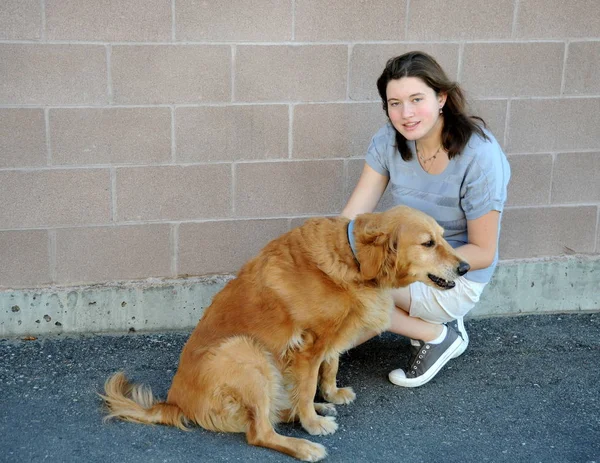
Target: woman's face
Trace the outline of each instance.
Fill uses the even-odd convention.
[[[446,95],[441,93],[439,95],[421,79],[416,77],[405,77],[392,80],[387,84],[387,107],[389,117],[394,127],[408,140],[417,140],[441,134],[442,119],[439,113],[446,100]]]

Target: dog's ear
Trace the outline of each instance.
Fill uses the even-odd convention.
[[[360,266],[360,272],[365,280],[373,280],[379,275],[386,260],[386,256],[389,251],[389,235],[382,226],[382,214],[363,214],[356,218],[355,227],[355,237],[357,244],[357,256]]]

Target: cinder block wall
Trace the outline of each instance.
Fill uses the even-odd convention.
[[[356,182],[370,138],[385,121],[374,83],[387,58],[416,48],[434,54],[452,77],[464,84],[476,113],[484,117],[510,157],[513,175],[501,242],[502,259],[559,256],[566,253],[595,253],[599,252],[600,160],[600,3],[596,0],[498,0],[494,2],[418,0],[328,1],[316,0],[2,0],[0,12],[0,288],[19,288],[233,272],[265,243],[310,216],[338,214]]]

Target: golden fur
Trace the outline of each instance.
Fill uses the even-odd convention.
[[[244,432],[250,444],[272,448],[306,461],[318,461],[326,456],[325,447],[307,440],[282,436],[275,432],[273,425],[282,421],[299,420],[306,431],[313,435],[331,434],[338,428],[334,418],[335,410],[332,405],[313,403],[318,384],[324,400],[334,404],[345,404],[354,400],[355,395],[351,388],[337,388],[336,383],[339,354],[350,348],[367,332],[383,332],[388,326],[393,302],[388,290],[419,281],[435,286],[430,276],[447,285],[461,274],[460,264],[466,265],[442,237],[442,230],[432,218],[413,209],[400,206],[383,213],[362,214],[355,220],[356,260],[349,245],[347,235],[348,220],[344,218],[315,218],[270,242],[258,255],[243,266],[235,279],[231,280],[214,298],[184,347],[166,402],[157,403],[149,389],[129,384],[122,373],[117,373],[107,380],[103,397],[109,409],[108,418],[114,417],[137,422],[173,425],[185,429],[188,422],[196,423],[206,429],[224,432]]]

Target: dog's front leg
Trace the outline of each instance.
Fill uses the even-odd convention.
[[[335,353],[330,355],[321,363],[319,377],[320,375],[319,387],[324,399],[330,403],[339,404],[348,404],[355,400],[356,396],[351,387],[338,388],[336,384],[336,379],[339,366],[339,354]]]
[[[293,399],[295,402],[294,407],[302,425],[306,431],[313,435],[325,435],[334,433],[338,427],[334,417],[330,416],[320,416],[315,412],[314,397],[316,392],[319,368],[322,357],[316,358],[307,352],[297,354],[293,368],[293,375],[295,379],[295,389]]]

